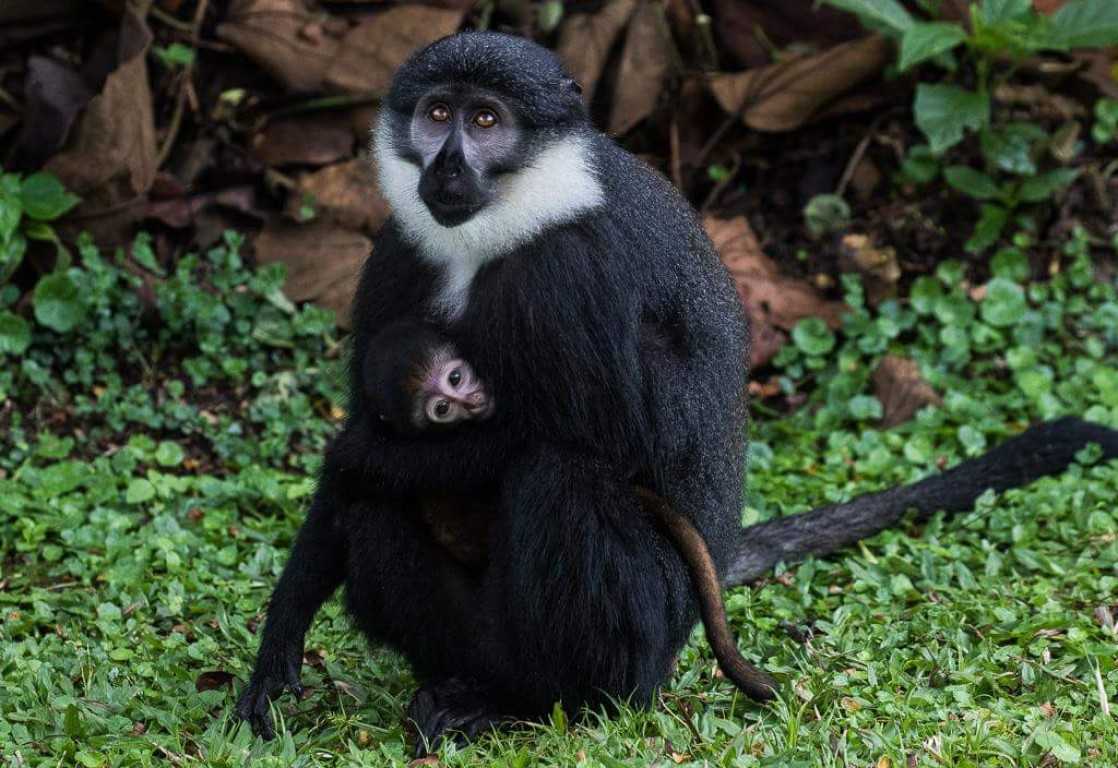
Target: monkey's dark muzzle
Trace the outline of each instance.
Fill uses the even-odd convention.
[[[480,210],[486,202],[484,198],[467,178],[460,176],[440,182],[434,174],[427,174],[421,179],[418,191],[421,199],[437,222],[442,226],[453,227],[461,224],[468,220]]]

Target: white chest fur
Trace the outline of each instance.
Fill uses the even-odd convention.
[[[433,308],[454,318],[464,310],[474,275],[489,261],[501,257],[538,236],[548,227],[572,220],[603,202],[604,192],[590,164],[590,153],[584,139],[572,137],[558,140],[543,149],[528,166],[504,179],[496,199],[468,221],[456,227],[445,227],[435,220],[417,193],[422,169],[400,158],[393,145],[394,140],[389,118],[379,120],[373,134],[373,151],[377,166],[381,191],[389,203],[405,237],[415,244],[423,258],[442,269],[442,286]]]

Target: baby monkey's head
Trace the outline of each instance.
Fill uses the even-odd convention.
[[[463,359],[450,341],[428,326],[418,323],[397,323],[381,332],[372,340],[365,364],[366,394],[379,417],[401,431],[414,433],[436,428],[446,428],[462,422],[486,419],[493,413],[493,402],[471,365]]]

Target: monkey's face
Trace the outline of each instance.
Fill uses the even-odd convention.
[[[475,88],[435,88],[417,102],[410,124],[410,144],[422,167],[417,193],[436,221],[446,227],[458,226],[472,217],[496,197],[498,178],[522,165],[520,130],[512,110],[495,94]]]
[[[412,426],[421,430],[431,427],[447,427],[460,422],[482,420],[493,414],[494,404],[470,365],[449,351],[436,356],[423,370],[416,384],[412,415]]]
[[[455,245],[438,255],[447,261],[460,259],[464,249],[473,258],[495,249],[493,241],[540,230],[541,224],[558,217],[552,209],[570,210],[572,193],[585,208],[584,182],[571,192],[567,167],[584,162],[569,148],[547,162],[546,153],[562,140],[589,130],[589,120],[577,87],[551,52],[524,39],[495,33],[471,33],[448,37],[423,49],[398,70],[380,113],[373,141],[381,188],[403,226],[416,242],[444,237]]]

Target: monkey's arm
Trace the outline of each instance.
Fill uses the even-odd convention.
[[[966,461],[945,472],[908,485],[862,496],[846,503],[826,506],[804,513],[774,519],[743,529],[739,550],[723,577],[725,586],[745,584],[765,575],[779,562],[794,562],[811,555],[824,555],[841,549],[892,526],[910,509],[925,517],[939,510],[954,513],[971,509],[976,499],[989,488],[998,492],[1025,485],[1043,476],[1060,473],[1074,461],[1075,454],[1089,443],[1099,443],[1106,459],[1118,458],[1118,431],[1072,417],[1064,418],[1036,425],[985,454]]]
[[[291,555],[271,596],[265,625],[253,672],[234,709],[239,718],[250,723],[253,731],[268,740],[275,736],[268,701],[288,688],[299,699],[303,691],[300,674],[304,649],[304,639],[317,611],[344,579],[345,544],[338,521],[340,499],[337,493],[338,482],[328,457],[315,498],[297,536]]]
[[[336,465],[348,471],[360,472],[369,482],[383,491],[394,494],[408,494],[436,489],[442,491],[467,490],[494,481],[520,448],[511,428],[495,419],[449,431],[415,437],[396,435],[378,425],[370,426],[367,421],[351,421],[335,441],[331,451]]]

